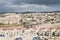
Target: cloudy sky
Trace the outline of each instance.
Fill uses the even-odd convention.
[[[0,0],[0,12],[24,12],[28,11],[31,12],[35,12],[48,11],[60,11],[60,0]]]

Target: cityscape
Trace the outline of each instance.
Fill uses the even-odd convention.
[[[23,13],[17,12],[7,12],[3,13],[0,13],[0,40],[60,40],[60,12],[21,12]]]
[[[60,40],[60,0],[0,0],[0,40]]]

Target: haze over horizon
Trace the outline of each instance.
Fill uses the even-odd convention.
[[[0,12],[27,12],[25,11],[32,12],[37,12],[50,11],[60,11],[60,0],[1,0],[0,3]]]

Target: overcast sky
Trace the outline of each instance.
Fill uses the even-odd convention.
[[[35,12],[48,11],[60,11],[60,0],[0,0],[0,12],[24,12],[28,11],[31,12]]]

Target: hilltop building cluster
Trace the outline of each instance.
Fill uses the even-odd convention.
[[[46,12],[48,13],[42,12],[44,13],[8,13],[0,14],[0,40],[3,40],[1,39],[6,40],[12,40],[10,39],[15,40],[60,40],[60,12]]]

